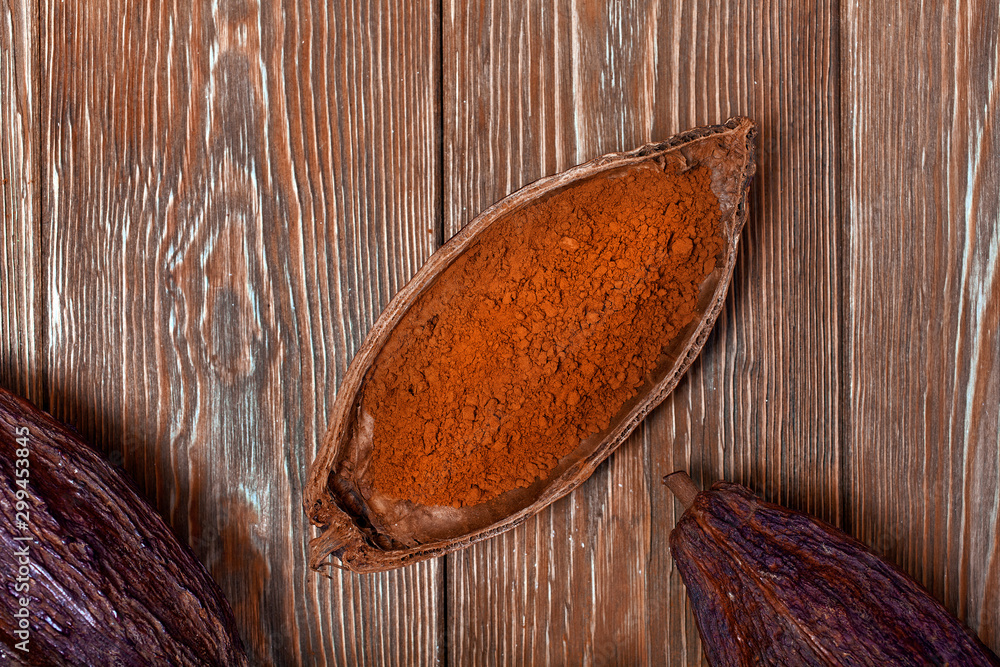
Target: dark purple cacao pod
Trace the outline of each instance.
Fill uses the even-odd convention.
[[[967,628],[912,579],[843,532],[811,516],[762,501],[741,485],[716,482],[709,491],[698,493],[684,473],[676,473],[665,479],[685,505],[690,505],[669,536],[672,554],[688,591],[708,660],[714,666],[761,665],[925,665],[998,666],[1000,662]]]
[[[5,585],[0,601],[0,663],[38,665],[247,665],[247,661],[230,607],[215,582],[186,546],[180,544],[157,513],[138,494],[133,485],[90,449],[72,430],[18,397],[0,389],[0,580]]]

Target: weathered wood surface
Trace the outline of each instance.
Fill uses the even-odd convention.
[[[845,3],[842,23],[843,55],[844,198],[848,220],[845,251],[850,263],[845,349],[849,357],[845,411],[848,439],[846,504],[851,532],[889,555],[971,626],[996,653],[1000,648],[1000,273],[1000,4],[984,1],[875,8],[862,3]]]
[[[124,6],[50,2],[44,8],[46,94],[44,119],[47,334],[49,345],[49,405],[128,471],[218,581],[231,602],[255,664],[422,663],[434,659],[442,616],[440,565],[435,562],[383,575],[318,577],[306,568],[307,527],[300,495],[340,377],[381,307],[435,249],[439,216],[437,16],[435,10],[405,11],[396,3],[141,2]]]
[[[995,2],[902,4],[888,12],[850,3],[593,2],[431,3],[413,10],[391,2],[139,2],[99,8],[79,3],[2,1],[0,9],[0,382],[75,424],[110,459],[126,468],[229,595],[249,649],[258,664],[699,664],[703,656],[666,537],[679,509],[658,481],[665,472],[687,466],[701,483],[720,477],[746,484],[769,499],[825,517],[890,555],[1000,651],[1000,527],[998,523],[1000,364],[998,21]],[[523,526],[467,551],[388,574],[318,578],[305,571],[307,530],[299,494],[340,377],[380,309],[435,249],[484,207],[524,183],[608,151],[620,150],[740,112],[761,123],[759,169],[730,298],[702,356],[677,391],[582,488]]]
[[[40,236],[39,194],[38,123],[39,99],[37,55],[39,35],[36,3],[25,0],[4,0],[0,5],[0,240],[0,385],[43,404],[41,353],[44,334],[39,328],[42,263]]]

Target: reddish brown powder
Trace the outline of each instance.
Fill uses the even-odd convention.
[[[719,233],[718,207],[705,167],[676,174],[648,163],[598,175],[534,202],[493,224],[416,302],[393,332],[369,374],[361,401],[374,419],[374,444],[368,478],[376,492],[426,505],[465,506],[492,499],[508,490],[530,486],[587,438],[606,429],[625,403],[650,381],[664,346],[692,321],[700,284],[714,268],[725,243]]]

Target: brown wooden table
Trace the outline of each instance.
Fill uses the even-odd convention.
[[[1000,6],[994,1],[895,3],[839,2],[495,2],[477,3],[148,0],[111,3],[2,0],[0,21],[0,383],[78,427],[109,459],[125,468],[225,589],[256,662],[263,665],[385,664],[699,664],[699,638],[666,542],[679,508],[658,481],[666,472],[687,467],[702,485],[721,477],[832,521],[899,563],[1000,652],[1000,38]],[[305,567],[308,527],[301,504],[305,476],[345,369],[380,310],[432,252],[484,207],[527,182],[609,151],[621,150],[736,114],[752,115],[761,125],[758,177],[729,300],[702,355],[675,393],[584,486],[512,532],[451,556],[384,574],[316,576]]]

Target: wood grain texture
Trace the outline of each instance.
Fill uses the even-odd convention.
[[[4,0],[0,5],[0,238],[3,242],[0,246],[0,385],[36,401],[43,400],[39,356],[42,340],[39,334],[41,312],[38,307],[42,290],[41,220],[38,213],[40,190],[37,149],[38,131],[38,26],[35,3],[24,0]]]
[[[658,480],[673,469],[688,468],[701,485],[719,477],[746,484],[766,498],[834,521],[897,561],[1000,651],[1000,203],[997,4],[975,0],[893,7],[827,1],[750,3],[565,0],[453,3],[401,10],[400,3],[126,0],[116,5],[0,0],[0,382],[71,422],[127,471],[214,575],[232,602],[248,648],[257,664],[699,664],[704,656],[666,540],[680,509]],[[490,204],[521,185],[605,152],[628,148],[740,112],[760,123],[759,168],[730,297],[704,353],[675,393],[584,486],[533,520],[474,549],[388,574],[318,578],[306,572],[307,525],[299,497],[339,381],[379,311],[437,246]]]
[[[1000,651],[1000,308],[1000,200],[1000,9],[995,2],[936,2],[876,9],[856,2],[843,4],[844,183],[849,219],[850,295],[847,316],[847,348],[850,352],[848,494],[853,532],[892,558],[970,625],[994,651]]]
[[[691,468],[703,483],[720,477],[748,484],[769,499],[840,521],[839,285],[837,151],[836,11],[829,3],[750,4],[644,2],[614,3],[556,1],[515,6],[488,2],[446,7],[444,16],[445,232],[450,236],[485,206],[526,182],[605,152],[627,149],[690,127],[745,113],[761,123],[759,168],[730,299],[703,354],[676,392],[583,487],[512,532],[448,558],[449,656],[454,664],[697,664],[701,659],[697,633],[666,540],[678,509],[658,480],[676,468]]]
[[[306,541],[312,536],[301,505],[301,490],[340,377],[381,307],[435,248],[439,223],[438,19],[435,8],[401,9],[394,3],[220,1],[162,2],[135,0],[108,7],[46,0],[43,65],[50,81],[43,110],[50,283],[49,317],[51,407],[55,415],[77,425],[107,456],[131,473],[183,541],[187,540],[226,592],[254,664],[427,664],[438,655],[442,581],[436,562],[377,576],[315,576],[306,567]]]

